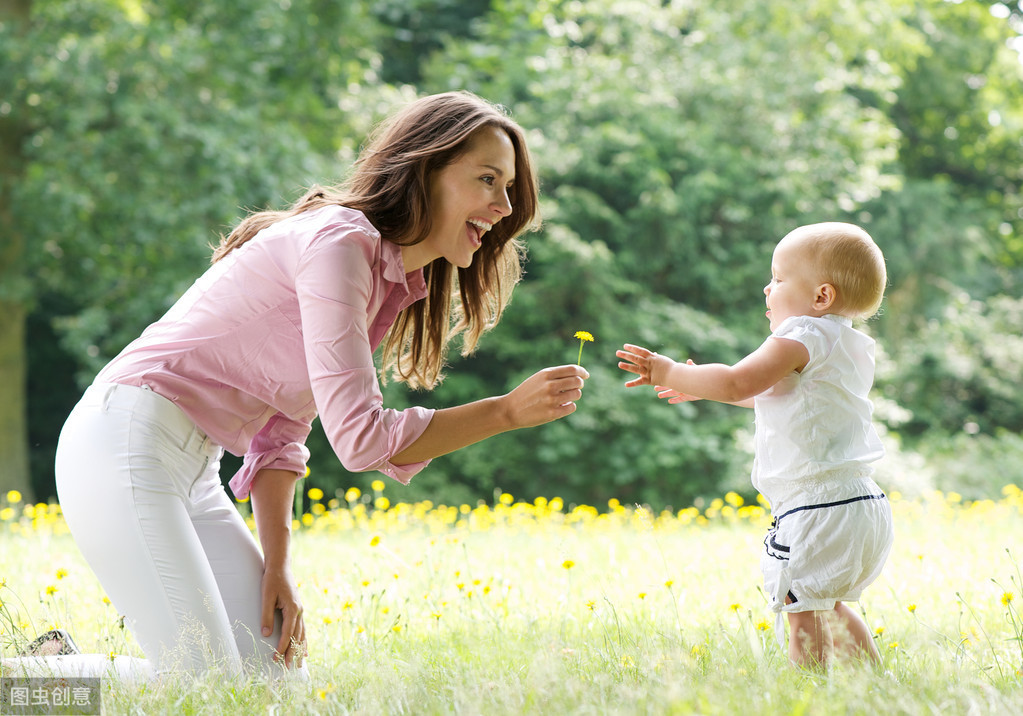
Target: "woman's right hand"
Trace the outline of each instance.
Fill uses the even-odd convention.
[[[573,413],[576,409],[576,403],[581,397],[585,380],[590,377],[588,372],[579,365],[571,364],[546,368],[535,373],[502,398],[507,417],[512,429],[531,427],[547,423]]]

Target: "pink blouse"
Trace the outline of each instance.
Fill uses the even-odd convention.
[[[212,440],[245,461],[229,484],[238,499],[247,496],[257,471],[269,467],[303,473],[309,454],[305,441],[317,412],[334,451],[348,471],[378,470],[406,485],[429,461],[395,466],[389,459],[417,440],[431,420],[434,411],[416,406],[402,411],[384,409],[372,354],[401,310],[427,295],[422,269],[405,274],[400,247],[384,239],[360,211],[334,205],[276,222],[208,269],[160,320],[150,326],[101,371],[94,382],[145,385],[177,404]]]

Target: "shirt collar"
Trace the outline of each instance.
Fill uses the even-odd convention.
[[[408,292],[408,303],[424,298],[427,294],[427,290],[422,268],[406,274],[400,246],[381,237],[381,259],[383,267],[382,274],[386,280],[398,285],[404,286]]]
[[[831,320],[847,327],[851,327],[853,324],[853,320],[846,316],[835,314],[825,314],[822,318]]]

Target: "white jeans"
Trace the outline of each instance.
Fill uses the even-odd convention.
[[[281,634],[280,612],[271,637],[261,637],[261,584],[264,561],[255,539],[222,487],[218,473],[222,448],[213,444],[175,404],[146,388],[109,384],[89,387],[62,429],[56,456],[57,491],[64,517],[81,552],[137,640],[156,673],[179,672],[201,673],[212,668],[235,674],[280,671],[272,656]]]

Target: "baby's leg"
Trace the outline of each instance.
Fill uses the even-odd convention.
[[[790,626],[789,655],[790,660],[794,665],[805,668],[819,669],[826,667],[832,657],[834,649],[834,642],[827,612],[820,611],[788,612],[788,618]]]
[[[835,608],[829,615],[832,621],[835,646],[846,655],[875,662],[880,662],[879,654],[868,626],[861,616],[854,610],[842,602],[837,602]]]

